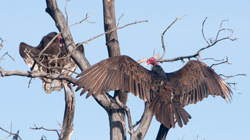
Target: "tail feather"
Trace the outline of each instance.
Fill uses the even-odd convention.
[[[160,97],[160,96],[154,98],[150,105],[150,110],[152,110],[156,117],[157,121],[158,121],[166,127],[168,128],[175,127],[175,122],[177,121],[179,126],[182,127],[184,122],[185,126],[189,121],[190,118],[191,120],[191,116],[181,107],[176,103],[174,102],[165,103],[167,102],[161,100]]]

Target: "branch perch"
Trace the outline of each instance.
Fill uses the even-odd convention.
[[[21,76],[30,77],[32,78],[41,77],[53,79],[67,80],[68,81],[71,83],[74,83],[78,80],[70,76],[63,74],[58,74],[54,73],[52,74],[39,71],[21,71],[17,70],[11,71],[5,71],[1,66],[0,68],[0,78],[6,76],[14,76],[12,75]]]

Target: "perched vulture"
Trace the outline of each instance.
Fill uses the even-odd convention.
[[[33,47],[25,43],[21,42],[19,48],[19,52],[21,56],[24,60],[26,64],[30,67],[31,71],[39,70],[40,71],[48,73],[62,73],[70,75],[72,75],[75,70],[77,66],[73,60],[69,57],[64,57],[67,56],[67,52],[60,34],[47,48],[42,54],[40,58],[41,59],[38,59],[38,55],[57,34],[56,32],[52,32],[45,36],[44,36],[37,47]],[[46,78],[38,77],[43,81],[42,86],[42,87],[46,93],[50,93],[55,90],[59,91],[62,89],[62,85],[61,80],[53,80]],[[82,52],[84,52],[83,44],[76,49]],[[39,60],[40,64],[39,65],[35,59]],[[54,87],[52,87],[52,82],[54,83]],[[56,70],[55,67],[59,67]]]
[[[219,95],[226,100],[230,100],[232,92],[229,87],[220,76],[215,73],[213,69],[212,69],[202,62],[194,60],[190,60],[184,67],[177,71],[172,73],[165,73],[162,68],[152,56],[146,63],[146,65],[153,64],[152,71],[146,69],[128,56],[116,56],[104,60],[88,68],[77,76],[80,77],[75,84],[78,85],[76,91],[83,88],[81,95],[88,91],[86,98],[92,95],[96,97],[101,93],[105,93],[114,90],[122,90],[129,92],[150,103],[150,108],[159,122],[168,128],[175,127],[175,121],[181,127],[188,122],[191,117],[184,109],[184,106],[191,104],[195,104],[199,101],[201,101],[209,95]]]

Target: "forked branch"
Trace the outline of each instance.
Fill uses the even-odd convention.
[[[45,46],[43,50],[39,53],[38,58],[40,58],[43,53],[50,45],[55,39],[67,29],[71,27],[72,26],[79,24],[80,24],[84,21],[88,19],[90,16],[94,14],[94,12],[88,16],[87,14],[86,17],[80,21],[70,25],[66,28],[65,28],[55,36],[54,36],[52,40],[51,38],[51,41]]]
[[[22,140],[22,139],[19,134],[19,130],[18,129],[17,133],[13,133],[12,130],[12,122],[11,120],[11,124],[10,128],[11,126],[10,131],[8,131],[4,129],[1,127],[0,126],[0,130],[1,130],[9,134],[9,135],[4,138],[0,139],[0,140],[4,140],[8,138],[13,135],[15,137],[17,137],[21,140]]]
[[[165,54],[165,47],[164,40],[164,36],[167,30],[177,21],[181,19],[187,15],[185,15],[179,18],[176,18],[163,32],[161,36],[162,45],[163,51],[163,53],[160,59],[164,59],[163,58]]]
[[[200,59],[200,55],[201,51],[202,51],[209,48],[213,46],[217,43],[223,40],[229,40],[234,41],[238,39],[236,38],[231,38],[234,33],[233,29],[230,29],[222,28],[223,22],[227,21],[229,20],[223,20],[220,25],[219,29],[214,40],[210,40],[210,43],[206,38],[204,32],[204,25],[207,18],[206,17],[202,24],[202,34],[204,39],[207,43],[208,44],[207,46],[200,49],[194,54],[193,55],[181,56],[175,58],[167,59],[160,59],[156,61],[161,62],[171,62],[175,61],[180,60],[184,61],[184,59],[188,59],[195,58],[199,60]],[[219,39],[219,36],[222,31],[229,31],[231,34],[229,36],[222,38]],[[163,46],[165,46],[164,43]],[[165,51],[165,49],[162,50]]]
[[[40,127],[37,127],[34,123],[34,127],[29,127],[29,129],[35,130],[39,130],[52,131],[56,132],[59,138],[59,140],[61,140],[59,132],[62,130],[54,129],[49,129],[42,127],[44,126]]]

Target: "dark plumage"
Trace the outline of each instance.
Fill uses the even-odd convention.
[[[21,56],[24,60],[26,64],[30,67],[32,71],[34,70],[38,70],[43,72],[52,73],[64,73],[70,75],[72,75],[74,70],[78,67],[77,66],[73,60],[69,57],[64,57],[68,55],[65,46],[63,46],[63,41],[61,35],[58,36],[49,46],[42,54],[39,60],[40,60],[41,64],[45,66],[47,66],[45,67],[39,65],[35,62],[35,58],[38,58],[38,55],[57,34],[56,32],[52,32],[45,36],[44,36],[37,47],[33,47],[25,43],[21,42],[19,48],[19,52]],[[42,86],[45,92],[48,93],[55,90],[59,91],[62,89],[62,85],[61,80],[53,80],[45,78],[40,77],[40,78],[43,82]],[[83,44],[76,49],[84,53],[84,51]],[[53,69],[53,67],[60,67],[64,69]],[[52,88],[52,81],[54,84],[54,88]],[[50,69],[46,68],[46,67],[50,67]]]
[[[114,90],[122,90],[129,92],[150,103],[150,108],[156,116],[156,119],[162,124],[168,128],[175,127],[176,120],[181,128],[184,122],[185,126],[191,117],[184,109],[183,107],[189,104],[196,104],[197,102],[202,100],[209,95],[219,95],[226,100],[230,100],[232,92],[229,87],[220,76],[213,72],[215,71],[200,61],[190,60],[184,67],[177,71],[172,73],[165,73],[161,67],[159,66],[154,58],[149,59],[146,64],[153,64],[152,71],[147,70],[128,56],[116,56],[104,60],[88,68],[80,74],[77,77],[83,76],[74,84],[78,85],[77,90],[83,88],[81,95],[88,91],[86,98],[90,96],[90,95],[97,96],[101,93],[105,93]]]

